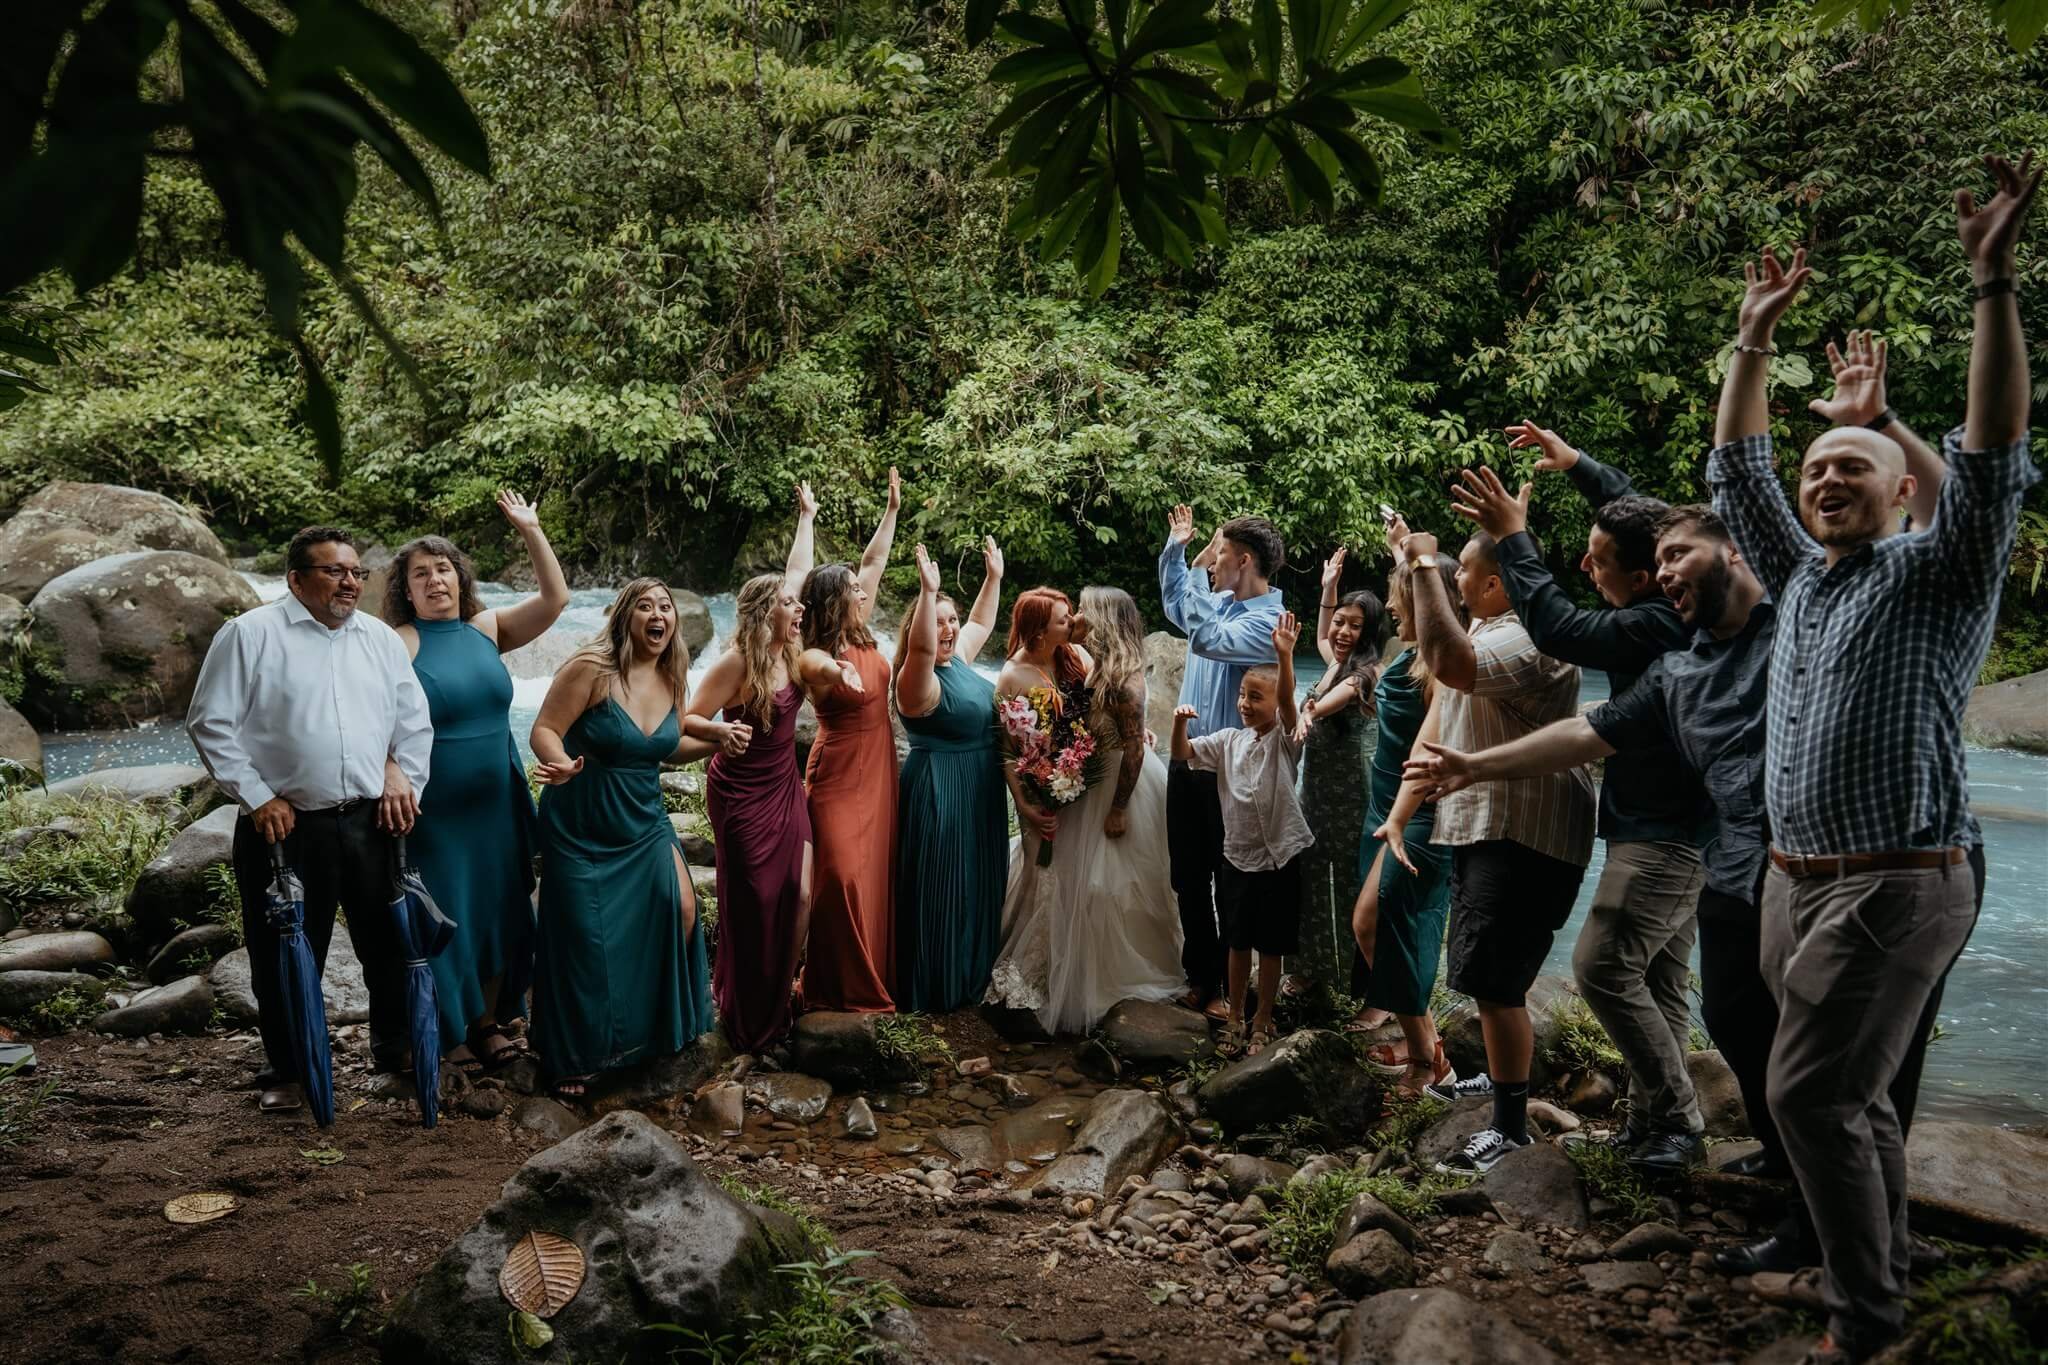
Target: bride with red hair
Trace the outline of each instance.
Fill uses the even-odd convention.
[[[1007,759],[1004,767],[1023,833],[1012,853],[1003,916],[1004,943],[993,973],[986,1003],[1031,1011],[1051,1034],[1084,1032],[1121,999],[1171,1000],[1183,990],[1180,923],[1171,888],[1166,837],[1166,768],[1145,744],[1143,719],[1146,693],[1142,619],[1131,596],[1115,588],[1084,589],[1080,611],[1058,589],[1039,587],[1023,593],[1012,608],[1008,657],[997,684],[997,700],[1049,688],[1067,713],[1085,713],[1104,771],[1081,798],[1054,811],[1036,807]],[[1050,838],[1056,850],[1049,866],[1038,866],[1040,845]]]

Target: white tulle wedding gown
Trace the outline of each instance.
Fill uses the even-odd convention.
[[[1112,747],[1104,752],[1104,777],[1075,802],[1061,810],[1051,866],[1038,867],[1039,840],[1031,830],[1012,842],[1008,886],[1003,913],[1003,944],[986,998],[988,1003],[1032,1011],[1045,1029],[1054,1034],[1086,1032],[1117,1002],[1129,998],[1164,1001],[1185,991],[1181,960],[1183,937],[1171,884],[1166,829],[1166,767],[1149,751],[1127,808],[1127,831],[1118,839],[1107,838],[1102,827],[1111,808],[1123,755]]]

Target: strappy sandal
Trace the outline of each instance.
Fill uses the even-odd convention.
[[[478,1070],[494,1071],[511,1061],[531,1054],[531,1048],[523,1036],[507,1032],[502,1025],[492,1023],[472,1030],[465,1041]],[[490,1044],[494,1038],[497,1042],[496,1047]]]
[[[1341,1031],[1348,1034],[1379,1032],[1395,1017],[1390,1012],[1377,1022],[1369,1022],[1362,1016],[1356,1016],[1343,1025]]]
[[[1254,1028],[1245,1052],[1250,1056],[1256,1056],[1275,1041],[1275,1032],[1270,1028]]]
[[[1241,1025],[1226,1024],[1218,1037],[1216,1045],[1219,1054],[1228,1058],[1236,1058],[1244,1055],[1246,1046],[1246,1036]]]
[[[1390,1075],[1406,1070],[1412,1064],[1404,1044],[1380,1043],[1368,1049],[1364,1057],[1367,1064]]]

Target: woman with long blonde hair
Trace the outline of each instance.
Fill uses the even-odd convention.
[[[1450,862],[1447,850],[1430,843],[1435,811],[1418,784],[1403,782],[1403,766],[1411,753],[1422,753],[1418,741],[1437,737],[1439,690],[1416,647],[1413,574],[1433,572],[1401,563],[1398,547],[1408,530],[1396,517],[1388,525],[1388,543],[1397,561],[1387,601],[1403,647],[1381,672],[1373,688],[1377,735],[1369,772],[1369,804],[1359,857],[1362,883],[1353,908],[1352,928],[1357,948],[1351,993],[1398,1020],[1405,1045],[1382,1044],[1369,1050],[1368,1060],[1399,1079],[1402,1091],[1418,1095],[1425,1085],[1454,1079],[1429,1009],[1448,915]],[[1448,555],[1437,562],[1449,597],[1464,622],[1465,611]]]
[[[693,887],[660,794],[660,766],[707,757],[717,746],[681,734],[688,660],[669,589],[655,577],[630,581],[615,598],[603,632],[569,658],[557,672],[529,736],[545,790],[540,805],[541,886],[533,1013],[534,1042],[561,1098],[579,1099],[596,1073],[679,1052],[714,1023],[706,951]]]
[[[791,1023],[791,992],[808,930],[811,824],[795,747],[795,726],[803,698],[796,682],[804,610],[798,590],[812,566],[815,501],[807,484],[797,486],[798,523],[784,571],[756,576],[737,595],[735,633],[726,651],[707,670],[685,712],[685,733],[720,747],[709,767],[705,799],[715,842],[719,920],[712,989],[728,1038],[740,1053],[761,1052],[787,1033]]]
[[[1146,689],[1143,620],[1134,601],[1122,589],[1089,586],[1081,595],[1079,612],[1067,612],[1065,596],[1047,589],[1044,612],[1013,610],[1013,655],[1004,677],[1011,691],[1057,685],[1079,666],[1082,677],[1063,686],[1066,706],[1085,705],[1103,772],[1083,796],[1057,812],[1038,812],[1018,796],[1023,838],[1012,856],[1004,916],[1004,946],[993,972],[989,1002],[1032,1012],[1050,1033],[1082,1033],[1122,999],[1169,1000],[1183,992],[1182,931],[1170,876],[1166,828],[1166,767],[1144,743]],[[1049,832],[1056,848],[1050,866],[1038,866],[1039,845]]]

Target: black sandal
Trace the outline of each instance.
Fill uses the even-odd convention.
[[[506,1032],[500,1024],[492,1023],[472,1030],[465,1041],[471,1052],[473,1061],[479,1070],[495,1071],[516,1058],[532,1055],[525,1037]],[[490,1046],[491,1039],[497,1039],[497,1046]]]

